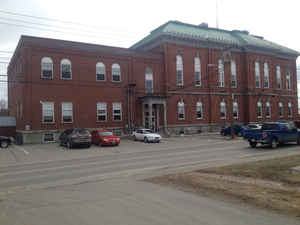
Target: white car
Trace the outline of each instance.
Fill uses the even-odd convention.
[[[135,141],[139,140],[144,141],[146,143],[151,142],[155,142],[159,143],[160,142],[162,138],[159,134],[155,133],[150,129],[137,129],[137,130],[133,132],[133,136]]]

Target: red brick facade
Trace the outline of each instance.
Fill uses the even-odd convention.
[[[164,121],[164,110],[162,106],[153,106],[156,128],[166,128],[170,130],[182,127],[193,127],[197,129],[208,128],[212,126],[219,126],[229,123],[232,115],[231,98],[238,103],[238,117],[232,121],[240,123],[287,120],[295,120],[298,116],[296,69],[296,57],[275,56],[271,54],[252,51],[231,50],[231,55],[236,64],[237,87],[230,90],[230,63],[224,63],[225,79],[225,87],[219,88],[218,83],[218,61],[222,56],[222,50],[218,48],[187,45],[183,43],[173,43],[163,42],[146,51],[118,48],[80,43],[23,36],[20,41],[8,70],[9,84],[9,113],[17,118],[17,130],[24,133],[41,132],[45,130],[58,131],[71,127],[79,127],[92,128],[103,127],[125,131],[129,128],[145,125],[145,111],[143,99],[160,98],[166,105],[166,121]],[[259,62],[261,85],[264,81],[264,62],[268,62],[270,82],[269,88],[255,88],[255,62]],[[49,124],[42,123],[42,102],[54,102],[54,122]],[[41,79],[41,61],[43,57],[50,57],[53,62],[53,79]],[[62,123],[61,102],[73,102],[73,123]],[[60,64],[62,59],[70,59],[72,69],[72,80],[61,80],[61,68]],[[150,96],[145,93],[145,72],[147,67],[152,69],[153,77],[153,92]],[[181,55],[183,60],[183,86],[177,86],[176,55]],[[107,104],[107,120],[103,122],[97,121],[97,102],[103,102]],[[194,57],[199,57],[201,64],[201,87],[195,86],[194,63]],[[96,62],[105,63],[106,81],[96,81]],[[122,103],[122,121],[113,120],[112,103]],[[119,64],[121,71],[121,82],[112,82],[112,65],[115,63]],[[282,88],[276,88],[276,65],[280,65]],[[184,101],[184,120],[178,120],[178,105],[180,101]],[[220,104],[223,100],[226,104],[226,119],[220,119]],[[286,71],[288,67],[291,75],[291,89],[286,88]],[[197,102],[202,102],[202,119],[197,118],[196,107]],[[257,117],[257,101],[262,102],[262,118]],[[271,117],[267,118],[265,109],[267,100],[271,105]],[[280,101],[283,105],[283,116],[279,118],[278,107]],[[288,102],[292,104],[292,115],[288,116]]]

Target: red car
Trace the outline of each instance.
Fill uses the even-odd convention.
[[[114,136],[112,132],[107,130],[95,130],[91,132],[92,136],[92,143],[97,144],[95,145],[106,146],[118,146],[120,143],[120,138],[116,136]]]

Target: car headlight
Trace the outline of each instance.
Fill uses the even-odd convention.
[[[104,142],[108,142],[108,139],[104,138],[103,140]]]

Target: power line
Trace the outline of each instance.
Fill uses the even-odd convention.
[[[1,20],[6,20],[16,22],[29,24],[41,26],[51,27],[63,29],[76,30],[80,31],[81,32],[91,32],[91,30],[84,30],[73,27],[65,27],[53,25],[47,24],[39,23],[28,21],[17,19],[6,18],[0,17]],[[112,33],[110,34],[106,32],[101,30],[101,34],[108,35],[112,36]],[[128,33],[126,34],[122,34],[122,36],[126,36],[130,38],[134,38],[134,36],[132,36],[128,35]],[[100,33],[98,32],[100,31],[96,32],[96,33]],[[94,30],[93,32],[95,32]]]
[[[99,36],[86,34],[81,34],[73,32],[66,32],[58,30],[48,29],[44,28],[40,28],[31,26],[16,24],[3,22],[0,22],[0,24],[15,26],[20,27],[32,29],[48,31],[53,32],[57,32],[66,34],[75,35],[83,36],[88,37],[101,38],[105,38],[102,36],[103,37]],[[109,39],[113,39],[117,41],[117,40],[119,41],[130,40],[128,39],[117,39],[113,37]]]
[[[95,29],[109,29],[106,27],[107,28],[103,27],[93,26],[81,23],[69,21],[67,21],[56,19],[43,17],[35,16],[24,14],[12,12],[4,11],[5,10],[0,10],[0,13],[11,15],[18,16],[26,17],[31,18],[42,20],[51,21],[55,22],[71,24],[79,26],[89,27]],[[124,32],[128,33],[128,31],[126,30],[121,31]]]

